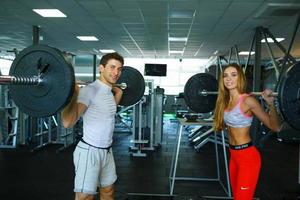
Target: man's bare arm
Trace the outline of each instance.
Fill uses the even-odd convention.
[[[62,121],[63,125],[65,128],[69,128],[73,126],[78,120],[83,112],[85,111],[87,107],[84,104],[80,103],[77,102],[77,98],[79,93],[80,88],[76,83],[73,95],[70,102],[69,103],[63,110],[61,116]]]

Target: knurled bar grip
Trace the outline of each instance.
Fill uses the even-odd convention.
[[[0,76],[0,85],[4,84],[7,85],[39,85],[42,81],[42,79],[36,76],[31,77],[27,77],[11,76]]]

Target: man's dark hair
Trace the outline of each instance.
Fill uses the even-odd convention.
[[[107,63],[110,59],[114,59],[120,61],[123,66],[124,64],[124,59],[121,55],[116,52],[112,53],[110,53],[103,55],[101,59],[99,64],[105,66],[106,66]]]

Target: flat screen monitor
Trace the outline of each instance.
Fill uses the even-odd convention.
[[[147,76],[166,76],[167,74],[167,64],[145,64],[144,75]]]

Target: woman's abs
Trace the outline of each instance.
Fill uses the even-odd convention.
[[[239,145],[251,142],[250,132],[250,127],[237,128],[229,127],[228,126],[229,138],[229,144],[232,145]]]

